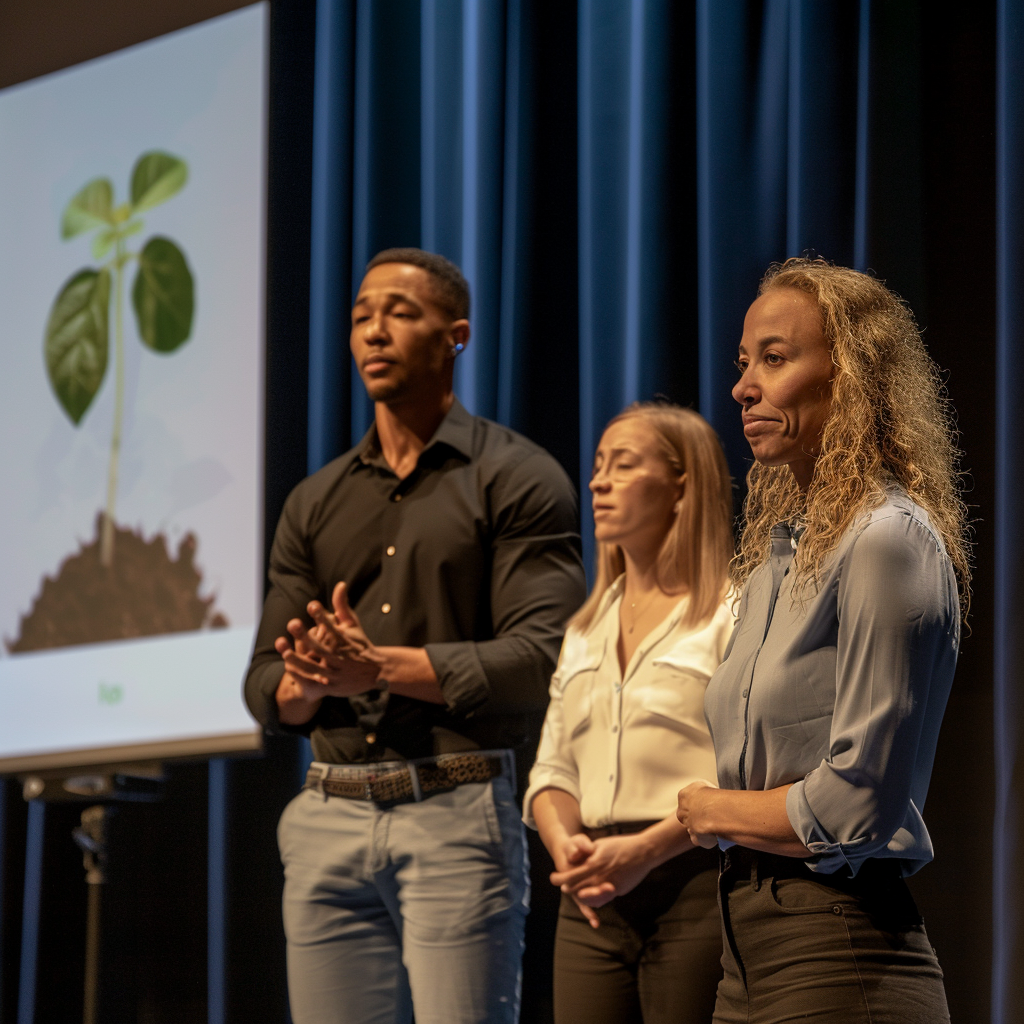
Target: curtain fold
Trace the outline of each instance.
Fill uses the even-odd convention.
[[[848,266],[854,259],[855,239],[863,238],[868,199],[855,202],[857,175],[867,173],[867,141],[870,134],[867,80],[870,6],[803,0],[769,0],[759,5],[699,0],[697,61],[698,271],[700,282],[700,409],[724,438],[734,476],[742,476],[749,458],[729,391],[736,376],[732,366],[744,313],[756,293],[757,282],[772,262],[809,252]]]
[[[1024,679],[1024,647],[1019,614],[1024,598],[1024,545],[1022,541],[1020,509],[1024,503],[1024,485],[1019,447],[1020,402],[1016,395],[1016,360],[1024,349],[1024,287],[1021,277],[1024,259],[1024,10],[1011,0],[1000,0],[998,7],[997,110],[997,294],[995,640],[996,813],[993,834],[994,907],[992,999],[994,1024],[1007,1024],[1024,1020],[1024,934],[1024,857],[1021,852],[1021,809],[1024,802],[1024,765],[1021,755],[1024,732],[1024,701],[1020,698]]]
[[[350,444],[343,399],[350,386],[350,361],[346,346],[340,343],[348,334],[350,302],[352,213],[352,136],[354,6],[351,1],[317,5],[314,81],[309,353],[308,470],[313,473]]]
[[[695,291],[690,243],[692,208],[681,218],[678,203],[691,201],[692,167],[679,167],[682,150],[691,162],[692,111],[681,111],[679,100],[692,101],[692,64],[678,61],[677,46],[692,50],[693,24],[682,25],[678,7],[665,0],[580,0],[578,21],[578,145],[579,445],[581,494],[585,495],[594,451],[605,424],[629,403],[663,396],[692,403],[697,388],[675,383],[676,371],[696,354],[691,325]],[[593,525],[588,500],[583,501],[582,520],[586,565],[591,562]]]

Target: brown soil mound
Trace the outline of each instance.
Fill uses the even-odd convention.
[[[63,562],[55,579],[46,576],[30,613],[21,618],[20,635],[15,641],[5,640],[6,649],[12,653],[209,628],[226,628],[229,621],[212,607],[215,597],[200,597],[201,573],[193,564],[198,542],[191,532],[181,540],[174,561],[169,555],[165,536],[158,534],[148,541],[140,533],[115,526],[112,566],[106,567],[100,564],[99,540],[103,514],[97,515],[96,538]]]

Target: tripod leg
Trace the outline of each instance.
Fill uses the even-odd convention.
[[[83,856],[88,894],[86,931],[83,1024],[97,1024],[101,931],[101,914],[102,886],[105,879],[107,806],[97,805],[82,811],[81,826],[73,831],[74,839],[83,851]]]
[[[102,888],[99,882],[89,882],[88,887],[87,924],[86,930],[84,997],[83,1024],[97,1024],[97,1005],[100,958],[100,921]]]

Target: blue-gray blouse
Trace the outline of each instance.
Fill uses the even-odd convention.
[[[793,783],[787,797],[787,813],[796,833],[814,855],[807,865],[818,872],[856,871],[867,858],[897,858],[907,876],[932,859],[933,849],[922,817],[941,721],[952,682],[959,643],[959,606],[955,574],[942,542],[925,511],[900,490],[892,490],[883,505],[857,520],[823,568],[818,590],[794,599],[791,567],[801,531],[783,523],[772,528],[771,559],[752,574],[742,596],[738,621],[726,658],[707,686],[705,709],[715,748],[720,788],[766,790]]]

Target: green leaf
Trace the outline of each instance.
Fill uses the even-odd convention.
[[[78,424],[99,390],[104,377],[108,358],[108,327],[110,284],[109,270],[82,269],[66,283],[53,304],[46,330],[44,352],[50,382],[58,399],[73,423]]]
[[[91,181],[71,199],[64,211],[61,224],[61,238],[68,239],[82,232],[114,223],[112,214],[113,188],[108,178],[98,178]]]
[[[148,241],[139,256],[139,268],[133,287],[132,297],[137,319],[139,333],[145,344],[156,352],[169,353],[178,348],[190,336],[194,306],[193,280],[183,253],[170,239],[156,236]]]
[[[137,212],[151,208],[167,200],[176,193],[185,185],[187,178],[187,165],[183,160],[166,153],[155,151],[141,155],[132,172],[131,193],[132,211]]]
[[[142,220],[133,220],[119,227],[106,229],[93,237],[92,246],[92,251],[94,259],[100,260],[107,254],[118,239],[125,239],[141,231],[144,225]]]
[[[115,229],[106,229],[93,237],[92,246],[92,250],[93,258],[98,260],[103,258],[110,249],[117,237],[117,233]]]

